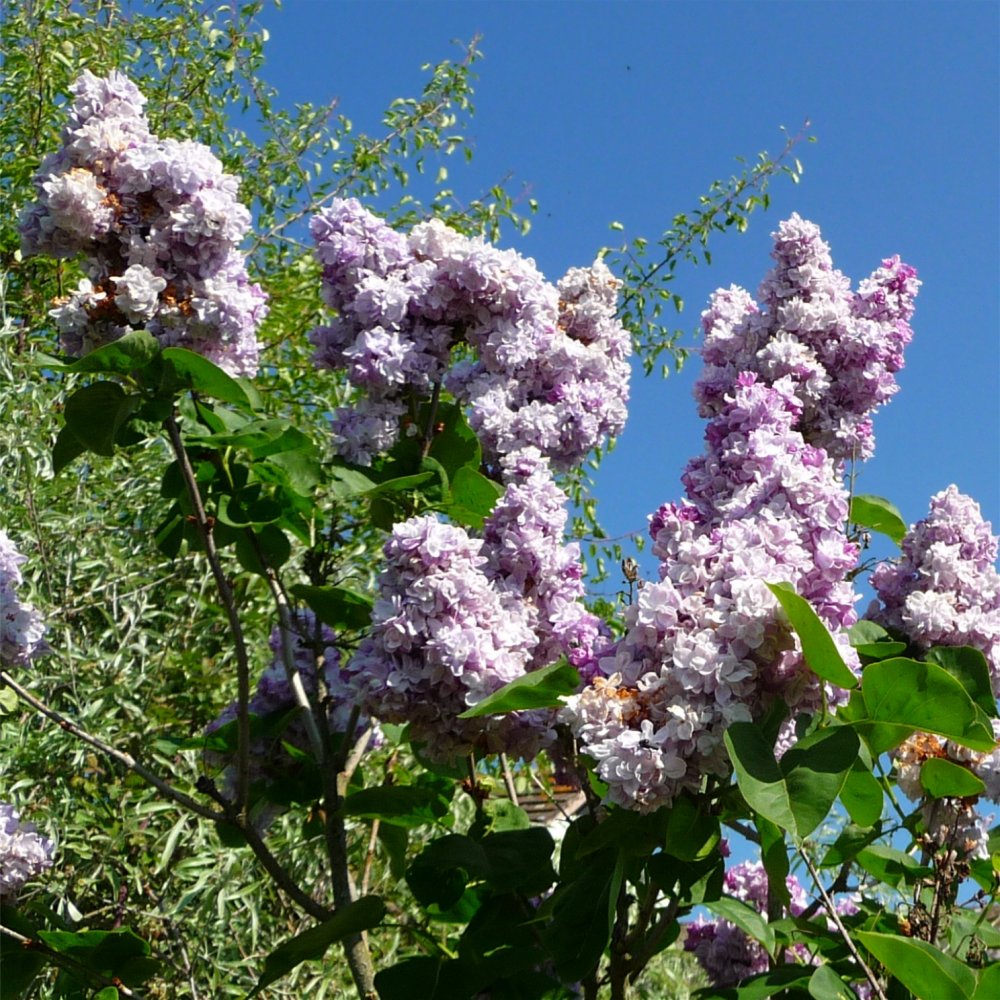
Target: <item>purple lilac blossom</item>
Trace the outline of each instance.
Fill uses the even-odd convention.
[[[342,668],[335,633],[326,625],[318,625],[313,612],[304,609],[293,616],[291,637],[295,665],[307,696],[318,699],[326,706],[328,730],[332,733],[344,733],[349,725],[355,702],[349,668]],[[249,703],[249,714],[262,718],[292,711],[299,705],[288,679],[283,653],[281,628],[277,626],[272,632],[269,643],[273,656],[272,662],[259,679],[256,691]],[[288,743],[306,752],[311,752],[305,724],[294,716],[278,735],[253,741],[251,748],[251,782],[277,780],[295,765],[281,743]],[[213,751],[205,755],[211,767],[224,767],[222,783],[224,793],[231,796],[235,790],[235,769],[228,759]],[[368,749],[373,749],[381,744],[382,736],[378,725],[361,714],[351,738],[358,739],[371,727]],[[238,703],[232,702],[205,729],[210,734],[238,717]]]
[[[728,920],[722,919],[713,920],[700,916],[686,926],[684,948],[695,955],[713,985],[720,988],[733,985],[768,970],[770,963],[766,948]],[[763,865],[758,862],[742,862],[726,871],[724,886],[726,895],[744,902],[762,914],[767,913],[768,897],[768,877]],[[796,917],[805,910],[808,900],[805,891],[794,875],[788,875],[785,882],[791,898],[789,914]],[[787,961],[808,961],[808,953],[800,944],[786,950]]]
[[[26,561],[26,557],[20,554],[5,531],[0,528],[0,666],[26,666],[30,660],[48,651],[48,647],[43,639],[45,628],[40,614],[33,605],[20,599],[17,594],[17,589],[24,581],[19,567]]]
[[[719,413],[738,373],[750,371],[793,398],[802,411],[797,425],[807,442],[823,448],[833,460],[868,459],[875,451],[871,416],[899,390],[894,376],[903,366],[903,350],[913,335],[909,323],[919,285],[915,270],[896,256],[888,259],[852,293],[849,280],[833,267],[829,249],[816,225],[795,215],[779,225],[772,254],[776,264],[760,285],[757,304],[745,290],[734,286],[716,292],[702,318],[705,341],[701,352],[706,366],[694,389],[703,417]]]
[[[877,596],[865,616],[904,637],[919,652],[938,645],[973,646],[985,655],[995,695],[1000,695],[1000,578],[996,566],[998,543],[990,522],[983,520],[979,505],[952,485],[932,498],[928,516],[912,526],[901,543],[902,555],[898,561],[881,563],[870,576]],[[902,744],[893,755],[900,789],[916,803],[924,800],[924,791],[919,779],[922,763],[933,757],[941,757],[966,767],[985,782],[984,798],[1000,803],[1000,750],[983,754],[925,733],[918,733]],[[935,844],[956,846],[972,857],[987,857],[988,823],[967,800],[944,799],[924,802],[922,809],[926,831]],[[993,720],[995,736],[1000,738],[1000,720]]]
[[[679,504],[667,503],[650,518],[654,552],[661,560],[659,582],[645,584],[625,613],[626,635],[599,658],[601,676],[569,702],[561,717],[572,726],[582,750],[595,760],[612,802],[645,812],[670,804],[683,789],[698,790],[706,774],[725,776],[730,772],[722,735],[731,722],[760,719],[777,696],[797,712],[818,710],[825,687],[804,663],[798,639],[765,582],[789,582],[830,628],[846,662],[856,671],[860,663],[840,629],[855,622],[854,593],[844,577],[857,561],[858,548],[846,540],[847,496],[836,467],[823,450],[806,443],[795,427],[800,410],[796,401],[750,374],[741,375],[706,430],[706,454],[690,462],[683,478],[689,499]],[[779,754],[791,743],[790,722],[779,737]],[[828,688],[825,697],[835,705],[844,692]]]
[[[63,134],[63,148],[43,160],[35,179],[38,200],[23,211],[20,224],[23,253],[64,258],[84,255],[86,277],[51,313],[60,332],[62,348],[73,357],[83,355],[135,329],[147,329],[164,346],[180,346],[199,352],[232,375],[256,375],[259,347],[255,334],[267,311],[265,292],[249,280],[239,245],[250,226],[250,212],[237,200],[239,179],[227,173],[209,148],[197,142],[158,138],[150,132],[144,113],[145,98],[126,76],[116,71],[101,79],[86,70],[73,85],[74,98]]]
[[[413,397],[426,398],[441,384],[468,408],[470,424],[480,437],[489,462],[529,445],[538,448],[559,471],[570,468],[625,424],[631,341],[614,314],[619,284],[599,260],[590,268],[572,270],[555,286],[545,281],[532,260],[463,235],[434,220],[416,225],[407,238],[397,233],[353,199],[339,199],[312,220],[311,228],[323,274],[323,298],[339,314],[332,322],[313,331],[314,359],[319,367],[344,370],[359,394],[360,418],[344,406],[335,415],[335,445],[346,459],[365,464],[395,441],[400,419]],[[460,346],[464,357],[452,364],[453,348]]]
[[[471,752],[503,752],[528,759],[554,739],[554,713],[547,711],[512,713],[502,717],[462,720],[457,716],[507,683],[565,656],[585,671],[602,630],[598,619],[582,608],[583,589],[576,546],[562,544],[566,497],[553,483],[548,463],[536,449],[526,449],[504,459],[505,492],[484,525],[483,538],[472,538],[464,528],[446,524],[429,515],[396,524],[385,546],[386,565],[379,578],[379,597],[373,610],[373,627],[350,665],[364,709],[384,721],[409,724],[411,735],[433,759],[450,760]]]
[[[8,899],[14,896],[25,884],[53,865],[54,845],[50,840],[38,834],[36,827],[32,823],[21,822],[18,810],[12,805],[0,802],[0,899]]]

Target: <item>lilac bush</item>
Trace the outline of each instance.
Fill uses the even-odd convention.
[[[25,209],[20,224],[23,254],[66,258],[83,255],[85,275],[75,290],[52,310],[65,352],[77,357],[116,340],[131,329],[147,329],[164,346],[180,346],[199,352],[233,375],[256,375],[259,347],[255,334],[266,313],[266,294],[250,280],[239,246],[250,226],[250,212],[237,200],[239,179],[227,173],[209,148],[194,141],[159,138],[151,133],[144,113],[145,97],[125,75],[115,70],[102,79],[85,70],[73,86],[74,98],[63,133],[63,148],[45,158],[35,178],[37,201]]]
[[[34,824],[21,821],[19,811],[11,804],[0,802],[0,900],[8,901],[30,880],[52,866],[55,848],[53,842],[38,833]]]
[[[43,638],[45,629],[40,612],[30,603],[18,598],[17,589],[24,582],[20,568],[27,558],[19,553],[13,542],[4,530],[0,529],[0,666],[25,666],[32,659],[47,651],[47,646]]]
[[[624,425],[628,392],[630,340],[615,316],[618,284],[600,260],[589,268],[571,270],[555,287],[546,281],[530,259],[460,234],[436,219],[417,225],[405,238],[351,199],[339,199],[313,219],[311,227],[323,273],[323,297],[339,315],[311,334],[317,366],[346,371],[349,382],[362,393],[357,404],[337,410],[333,423],[336,448],[347,460],[367,464],[396,440],[400,419],[442,386],[468,407],[470,425],[479,435],[489,462],[529,445],[538,448],[558,471],[570,468]]]

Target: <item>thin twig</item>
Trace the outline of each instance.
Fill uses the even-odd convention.
[[[814,865],[803,848],[799,846],[798,853],[802,858],[823,900],[829,917],[833,921],[853,958],[861,968],[872,987],[874,993],[878,1000],[888,1000],[880,982],[866,962],[862,958],[849,933],[845,927],[832,900],[823,886],[821,879]]]
[[[236,801],[241,814],[246,818],[250,777],[250,727],[249,720],[250,676],[248,656],[241,623],[232,588],[224,571],[215,545],[212,528],[205,511],[197,481],[184,445],[175,415],[171,414],[164,422],[194,510],[197,527],[230,625],[237,665],[238,695],[237,724],[237,788]]]
[[[11,677],[6,671],[0,670],[0,682],[14,691],[18,698],[44,715],[65,731],[110,757],[141,777],[167,797],[204,818],[217,822],[224,819],[224,815],[209,808],[174,787],[127,752],[118,749],[89,733],[43,702]]]
[[[515,807],[519,806],[519,802],[515,784],[508,758],[506,753],[501,752],[499,756],[508,797]]]

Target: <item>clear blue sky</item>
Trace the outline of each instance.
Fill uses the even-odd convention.
[[[680,322],[692,331],[713,288],[736,282],[754,292],[769,265],[770,231],[793,210],[820,224],[837,264],[856,283],[893,252],[916,266],[923,281],[901,393],[876,419],[877,456],[863,467],[858,490],[891,498],[909,523],[925,515],[929,497],[952,482],[978,499],[997,530],[1000,526],[1000,212],[997,207],[1000,166],[1000,6],[995,2],[772,3],[602,2],[348,2],[288,0],[262,17],[271,34],[265,75],[286,102],[332,100],[363,130],[378,134],[380,112],[394,97],[416,95],[424,81],[419,66],[458,54],[451,41],[483,33],[475,118],[468,131],[476,152],[471,165],[448,161],[458,195],[472,198],[510,173],[541,203],[530,235],[509,242],[533,257],[553,281],[570,266],[588,264],[601,245],[614,241],[607,224],[619,219],[629,235],[657,236],[675,213],[691,209],[710,181],[735,171],[734,156],[781,148],[781,124],[794,131],[808,117],[818,142],[800,149],[806,172],[801,185],[776,181],[769,213],[754,216],[749,233],[718,238],[712,267],[681,271],[675,289],[687,302]],[[634,379],[630,421],[617,450],[602,466],[597,490],[602,520],[611,535],[644,528],[647,513],[682,494],[679,477],[686,459],[701,451],[703,429],[689,392],[700,362],[694,358],[680,377]]]

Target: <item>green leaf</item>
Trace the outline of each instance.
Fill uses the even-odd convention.
[[[764,865],[768,880],[768,896],[787,907],[791,902],[787,881],[790,870],[788,854],[784,834],[784,830],[759,814],[753,818],[759,834],[761,860]]]
[[[93,1000],[119,1000],[120,994],[116,987],[110,986],[101,990],[93,996]]]
[[[53,472],[56,476],[75,459],[88,451],[87,447],[68,426],[63,426],[60,431],[53,447],[52,456]]]
[[[443,909],[454,906],[462,897],[471,881],[483,882],[488,878],[491,868],[485,851],[482,845],[468,837],[456,834],[451,834],[431,842],[415,860],[406,873],[407,882],[415,898],[424,907],[435,905]]]
[[[332,586],[320,587],[304,585],[298,585],[292,588],[292,593],[306,602],[315,613],[324,623],[337,630],[359,631],[370,627],[373,603],[372,599],[347,588]]]
[[[268,567],[275,569],[280,568],[291,556],[291,546],[285,533],[274,524],[266,524],[255,532],[256,546],[245,532],[241,532],[236,539],[236,556],[245,570],[256,575],[266,576]]]
[[[385,823],[406,827],[414,827],[433,823],[448,813],[449,803],[440,793],[431,788],[420,786],[386,785],[360,790],[350,794],[343,801],[341,811],[344,815],[370,819],[378,819]]]
[[[899,889],[931,874],[931,868],[922,865],[909,855],[898,849],[887,845],[873,844],[857,852],[857,863],[878,880]]]
[[[564,660],[560,661],[515,679],[458,716],[463,719],[502,714],[513,711],[562,706],[564,698],[575,693],[581,682],[577,670]]]
[[[807,601],[798,595],[790,585],[785,583],[767,583],[768,587],[779,602],[800,639],[807,664],[818,676],[839,687],[849,689],[857,686],[858,680],[846,665],[829,632]]]
[[[165,365],[164,381],[161,389],[172,396],[179,391],[192,390],[204,395],[230,403],[246,410],[253,410],[255,406],[246,385],[242,384],[200,354],[183,348],[170,347],[163,350],[162,355]]]
[[[376,483],[369,475],[370,471],[351,466],[341,462],[335,462],[328,466],[332,494],[340,499],[344,499],[365,494],[376,488]]]
[[[978,983],[972,1000],[995,1000],[1000,994],[1000,962],[995,962],[978,971],[977,977]]]
[[[854,824],[861,829],[873,826],[881,817],[884,803],[884,794],[882,786],[869,769],[858,760],[853,766],[841,791],[840,797]]]
[[[780,828],[787,830],[800,841],[815,829],[826,817],[839,794],[858,755],[859,745],[858,737],[849,727],[841,726],[819,730],[799,742],[784,754],[780,763],[754,723],[733,723],[723,735],[735,769],[740,789],[750,806]]]
[[[992,719],[997,716],[997,702],[993,693],[989,666],[983,653],[974,647],[966,646],[935,646],[926,653],[925,659],[940,666],[961,683],[973,701],[977,705]]]
[[[881,626],[868,620],[860,620],[847,631],[852,645],[861,656],[876,660],[898,655],[906,650],[907,646],[905,642],[894,640],[890,634]]]
[[[707,908],[720,917],[729,921],[741,929],[751,938],[761,943],[769,954],[773,955],[775,946],[774,933],[765,916],[738,899],[725,896],[717,900],[706,904]]]
[[[439,404],[437,413],[438,421],[438,429],[433,438],[428,454],[440,463],[449,478],[453,479],[461,469],[477,470],[482,462],[481,447],[478,436],[468,425],[461,407],[455,403]]]
[[[66,400],[65,411],[66,425],[85,449],[106,457],[114,455],[114,443],[122,424],[132,413],[138,402],[138,397],[128,395],[119,384],[110,382],[97,382],[77,390]]]
[[[46,963],[45,957],[37,951],[26,947],[0,932],[0,1000],[20,1000],[27,995],[33,981]],[[0,923],[29,939],[36,939],[36,928],[17,910],[0,902]]]
[[[362,897],[342,908],[330,919],[297,935],[282,944],[265,958],[263,971],[255,987],[247,996],[249,1000],[303,962],[322,959],[330,945],[348,936],[373,928],[381,922],[385,914],[385,905],[379,897],[369,895]]]
[[[851,500],[849,518],[850,522],[864,528],[886,535],[898,545],[905,536],[907,528],[900,512],[892,503],[885,499],[874,495],[856,495]]]
[[[480,842],[489,866],[487,880],[490,887],[499,892],[521,891],[529,895],[538,895],[546,891],[556,878],[551,862],[555,844],[550,833],[542,827],[534,826],[527,829],[510,830],[489,834]]]
[[[929,797],[937,799],[947,797],[964,798],[981,795],[985,792],[985,784],[980,778],[967,768],[950,760],[939,758],[930,758],[923,763],[920,773],[920,782]]]
[[[609,850],[593,856],[572,881],[562,883],[543,906],[543,912],[551,913],[551,919],[541,932],[544,941],[560,975],[567,981],[578,981],[590,974],[600,960],[610,940],[616,906],[623,877],[623,865],[617,851]]]
[[[808,989],[810,996],[817,1000],[857,1000],[855,993],[829,965],[819,965],[810,977]]]
[[[862,694],[869,717],[875,721],[918,729],[948,738],[976,750],[991,752],[995,746],[989,718],[973,701],[963,685],[940,665],[902,658],[892,658],[874,663],[865,668],[862,681]]]
[[[64,362],[40,355],[34,363],[48,369],[70,373],[101,373],[127,375],[144,369],[160,352],[159,342],[145,330],[129,332],[114,342],[107,344],[72,362]]]
[[[856,936],[870,953],[897,979],[920,1000],[971,1000],[977,990],[976,974],[963,963],[947,955],[926,942],[900,936],[871,932],[858,931]]]
[[[444,509],[448,516],[457,523],[475,528],[480,528],[485,518],[491,513],[503,491],[499,485],[477,471],[467,467],[462,467],[454,474],[451,487],[451,502],[446,505]]]
[[[378,840],[388,862],[390,872],[393,878],[398,880],[403,878],[406,870],[406,854],[409,838],[408,828],[388,823],[380,823],[378,829]]]
[[[664,850],[673,856],[685,861],[696,861],[710,856],[714,853],[721,838],[720,826],[718,817],[702,811],[692,797],[685,793],[676,798],[671,808],[667,813],[667,825]]]

